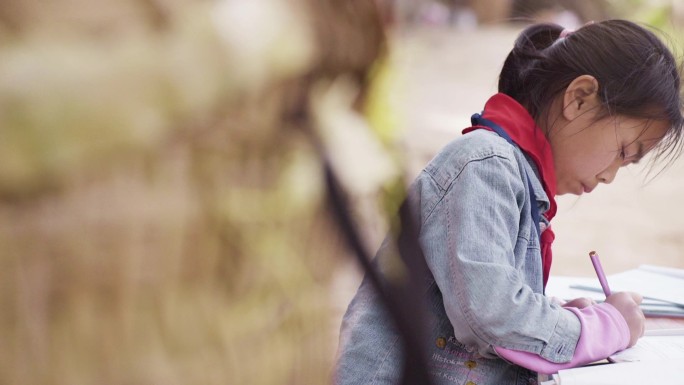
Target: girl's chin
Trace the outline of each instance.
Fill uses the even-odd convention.
[[[580,188],[572,189],[562,188],[558,188],[556,192],[556,196],[567,195],[571,195],[580,196],[584,193],[584,189],[580,186]]]

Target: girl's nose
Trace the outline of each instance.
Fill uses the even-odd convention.
[[[609,184],[612,183],[615,178],[618,171],[622,164],[622,159],[616,159],[604,170],[597,175],[597,177],[601,183]]]

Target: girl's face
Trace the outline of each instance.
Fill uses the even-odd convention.
[[[552,148],[555,166],[558,195],[567,194],[579,195],[593,191],[601,183],[612,183],[620,167],[635,163],[653,148],[665,134],[670,126],[667,122],[633,118],[625,116],[607,116],[597,120],[602,109],[595,91],[599,88],[594,77],[584,75],[574,80],[563,95],[555,103],[559,113],[551,114],[559,117],[547,125],[547,135]]]
[[[669,126],[666,122],[637,119],[624,116],[609,117],[593,122],[588,122],[584,119],[573,121],[550,138],[554,158],[557,184],[557,195],[572,194],[579,195],[593,191],[601,183],[612,183],[620,167],[638,162],[641,157],[654,147],[665,134]]]

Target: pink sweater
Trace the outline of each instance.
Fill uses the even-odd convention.
[[[614,353],[624,349],[628,346],[630,338],[630,332],[626,321],[616,308],[606,302],[597,305],[589,306],[582,309],[567,307],[565,309],[572,312],[579,318],[581,325],[581,332],[572,360],[565,363],[553,363],[536,354],[499,347],[495,347],[495,350],[500,357],[508,361],[534,371],[545,374],[555,373],[560,370],[578,366],[604,359]]]

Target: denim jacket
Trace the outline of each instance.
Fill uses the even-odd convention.
[[[446,146],[425,168],[410,187],[409,198],[420,211],[420,240],[431,275],[426,282],[425,293],[429,309],[428,319],[429,335],[425,342],[429,368],[436,384],[528,384],[536,382],[536,373],[498,358],[492,347],[501,347],[534,353],[551,362],[568,362],[572,357],[582,328],[576,316],[553,303],[543,295],[542,268],[539,241],[529,206],[534,200],[542,213],[548,209],[549,201],[541,185],[537,169],[519,148],[490,131],[479,130],[457,138]],[[401,376],[403,359],[400,339],[370,283],[365,278],[343,317],[335,376],[338,385],[375,384],[397,384]],[[375,263],[380,266],[391,250],[386,241],[378,250]],[[527,182],[526,173],[530,177],[532,192]]]

